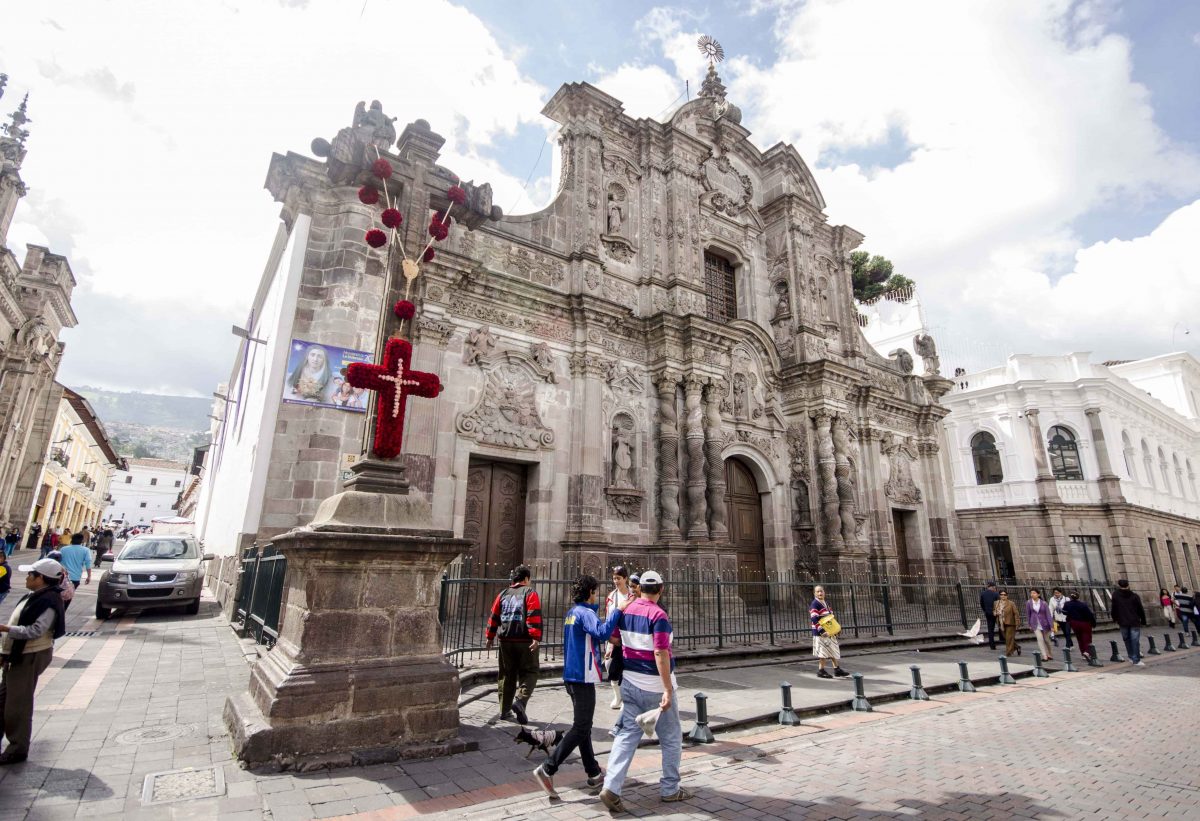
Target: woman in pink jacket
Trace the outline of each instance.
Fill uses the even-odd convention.
[[[1045,660],[1052,660],[1051,647],[1049,639],[1053,622],[1050,604],[1041,598],[1041,594],[1039,588],[1030,588],[1030,597],[1025,604],[1025,614],[1026,622],[1035,635],[1039,649]]]

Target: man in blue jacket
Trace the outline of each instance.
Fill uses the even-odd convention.
[[[597,616],[598,579],[589,575],[580,575],[572,587],[573,604],[563,622],[564,662],[563,680],[573,705],[573,724],[546,761],[534,771],[534,778],[552,801],[560,800],[553,784],[553,775],[577,747],[586,773],[588,788],[599,790],[603,783],[602,772],[593,752],[591,736],[596,699],[595,685],[602,680],[601,647],[611,636],[628,601],[618,609],[614,609],[602,623]]]

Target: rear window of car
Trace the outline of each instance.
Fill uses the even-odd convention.
[[[119,560],[164,559],[170,559],[199,558],[199,553],[195,542],[188,539],[139,539],[129,543],[122,551],[119,556]]]

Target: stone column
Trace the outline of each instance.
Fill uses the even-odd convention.
[[[815,416],[817,436],[818,472],[823,515],[822,521],[827,549],[840,552],[844,544],[841,533],[840,508],[836,470],[835,448],[831,433],[833,414],[825,408],[816,412]]]
[[[659,464],[658,468],[659,488],[659,539],[665,541],[678,541],[681,537],[679,526],[679,504],[678,423],[676,404],[676,396],[679,379],[678,374],[667,372],[658,376],[655,381],[659,403],[659,421],[658,442]]]
[[[1084,410],[1089,422],[1090,431],[1098,461],[1100,472],[1098,479],[1101,493],[1101,498],[1103,502],[1124,503],[1125,499],[1121,490],[1119,477],[1112,469],[1111,459],[1100,416],[1100,408],[1092,407]]]
[[[722,445],[721,437],[722,423],[720,412],[720,391],[717,385],[709,384],[705,391],[704,416],[704,444],[707,484],[707,499],[709,510],[709,529],[710,539],[715,542],[728,542],[728,533],[724,461],[721,457]]]
[[[1039,411],[1035,409],[1028,409],[1025,413],[1028,423],[1036,470],[1036,485],[1040,502],[1061,502],[1057,489],[1056,481],[1050,471],[1046,446],[1040,426],[1039,419]]]
[[[685,441],[688,460],[687,469],[687,498],[688,502],[686,538],[692,540],[708,538],[706,500],[705,502],[706,482],[704,466],[704,440],[702,396],[705,380],[697,374],[690,374],[685,379]]]
[[[834,447],[835,475],[839,507],[840,531],[843,540],[847,546],[857,546],[857,536],[856,507],[849,457],[850,444],[846,422],[842,416],[833,420],[832,429],[832,436]]]
[[[279,536],[273,543],[287,558],[287,582],[278,643],[253,666],[248,690],[229,697],[224,714],[238,758],[248,765],[300,770],[372,763],[463,751],[471,746],[459,738],[459,673],[443,656],[438,615],[439,580],[445,566],[470,544],[446,531],[433,530],[429,502],[403,491],[403,467],[396,462],[358,462],[349,489],[323,501],[312,523]],[[379,467],[374,477],[365,465]]]

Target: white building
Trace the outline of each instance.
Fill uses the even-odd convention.
[[[1200,498],[1200,425],[1195,398],[1200,394],[1200,362],[1189,353],[1175,353],[1133,362],[1096,364],[1084,352],[1058,356],[1014,355],[1002,366],[958,377],[955,388],[942,400],[952,413],[943,422],[960,535],[965,550],[979,550],[983,563],[999,577],[1069,577],[1108,581],[1127,576],[1144,597],[1177,583],[1194,587],[1200,580]]]
[[[149,524],[154,517],[175,515],[174,507],[187,478],[188,465],[162,459],[129,457],[127,461],[129,470],[115,472],[110,489],[113,501],[107,512],[108,519],[134,525]]]

